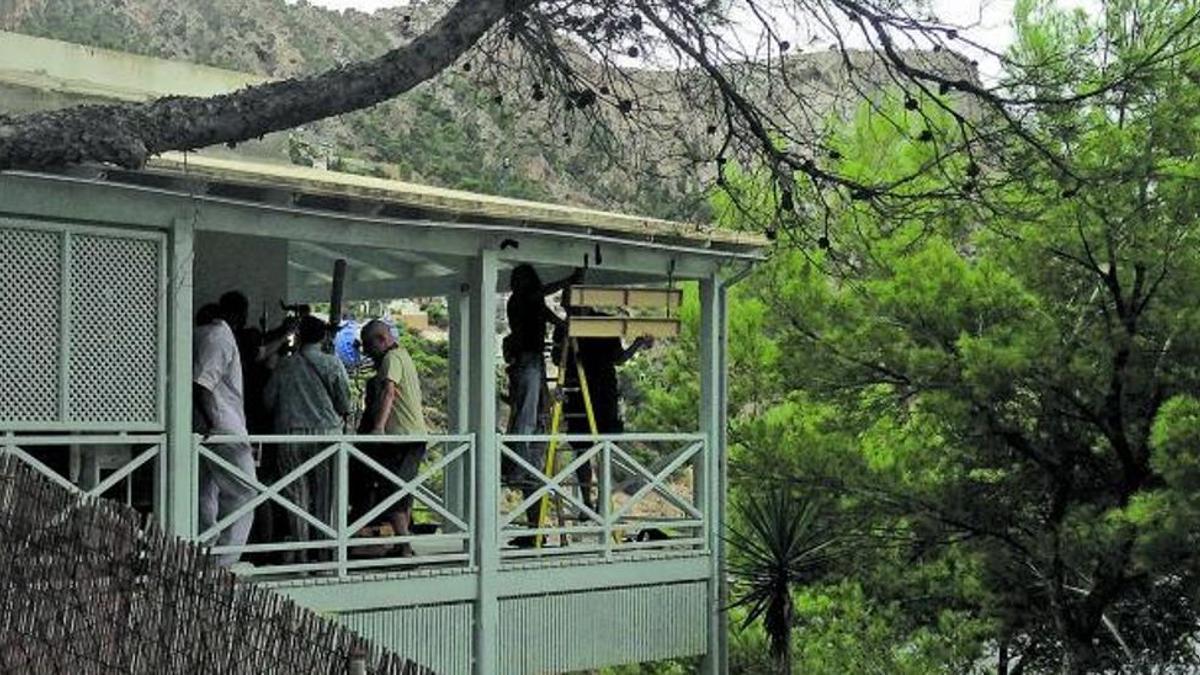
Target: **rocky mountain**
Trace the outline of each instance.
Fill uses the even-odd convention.
[[[627,130],[620,142],[597,130],[564,131],[557,118],[554,100],[528,96],[537,84],[529,79],[508,86],[527,91],[499,91],[463,65],[388,103],[302,128],[289,136],[287,152],[293,162],[329,161],[330,168],[365,172],[469,190],[623,210],[663,217],[702,221],[706,215],[705,186],[713,168],[704,156],[704,130],[713,122],[680,97],[649,112],[650,122]],[[304,0],[0,0],[0,29],[164,58],[177,59],[281,78],[317,72],[342,63],[376,56],[411,38],[444,10],[444,0],[416,0],[408,5],[367,14],[352,10],[337,12],[310,5]],[[795,72],[810,87],[817,109],[835,107],[845,88],[842,56],[820,52],[795,58]],[[669,74],[640,70],[636,78],[649,89],[660,89]],[[764,88],[761,96],[769,105],[773,93]]]

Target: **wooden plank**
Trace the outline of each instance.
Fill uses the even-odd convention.
[[[680,332],[680,323],[678,319],[664,318],[603,317],[569,317],[568,332],[573,337],[585,338],[616,337],[631,339],[643,336],[658,338],[668,338],[677,337]]]
[[[574,286],[569,289],[569,304],[576,306],[599,307],[651,308],[675,311],[680,307],[682,300],[682,289],[631,287],[603,286]]]

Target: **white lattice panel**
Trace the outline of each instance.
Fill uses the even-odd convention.
[[[165,305],[163,265],[164,238],[159,235],[0,218],[0,327],[0,429],[147,429],[161,426]]]
[[[51,422],[59,418],[59,351],[57,347],[60,329],[62,234],[57,232],[13,228],[0,221],[0,308],[4,308],[0,315],[0,421]]]
[[[155,240],[76,234],[70,238],[70,337],[67,375],[68,417],[71,421],[93,423],[130,422],[155,422],[158,418],[158,375],[162,349],[159,343],[160,243]]]

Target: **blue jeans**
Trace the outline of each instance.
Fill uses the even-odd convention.
[[[532,435],[540,432],[542,394],[545,378],[545,365],[543,355],[535,352],[519,353],[509,369],[510,412],[508,433],[516,435]],[[544,464],[544,444],[535,442],[514,442],[509,445],[513,451],[535,468],[542,469]],[[531,492],[539,482],[524,469],[511,462],[506,462],[507,477],[512,485],[521,487],[522,492]]]
[[[541,408],[540,399],[545,377],[545,365],[541,353],[531,353],[518,354],[514,368],[515,381],[510,383],[512,413],[509,434],[535,434],[538,430]]]

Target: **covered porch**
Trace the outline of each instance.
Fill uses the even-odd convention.
[[[246,579],[265,584],[445,673],[559,672],[680,656],[705,655],[705,672],[721,672],[724,627],[720,609],[724,435],[724,293],[729,281],[752,265],[764,243],[756,237],[616,214],[497,198],[288,166],[267,166],[191,155],[163,157],[141,172],[86,167],[59,174],[6,173],[0,176],[0,248],[17,263],[3,280],[5,301],[37,329],[0,332],[5,354],[30,355],[37,363],[9,356],[0,373],[0,446],[74,492],[134,501],[171,533],[208,544],[240,514],[236,512],[202,533],[197,516],[197,487],[202,463],[241,477],[256,493],[243,512],[269,505],[308,522],[310,539],[254,541],[231,551],[249,555],[323,551],[320,562],[276,560],[241,570]],[[253,317],[266,307],[269,324],[279,320],[279,303],[327,302],[336,260],[347,261],[346,301],[444,297],[448,316],[446,425],[425,436],[305,436],[315,451],[299,468],[270,478],[246,476],[212,450],[222,442],[248,441],[266,456],[298,438],[271,434],[203,438],[191,432],[192,326],[198,306],[233,288],[247,294]],[[509,269],[528,262],[547,280],[587,266],[587,284],[663,288],[695,283],[702,315],[697,347],[701,392],[697,427],[677,434],[642,428],[621,434],[557,435],[553,442],[567,448],[553,468],[528,462],[516,449],[520,443],[551,444],[551,435],[516,436],[506,433],[500,398],[505,386],[499,349]],[[332,518],[320,518],[287,499],[287,486],[317,468],[331,469],[335,488]],[[431,448],[415,479],[406,481],[374,461],[365,449],[386,442],[424,442]],[[355,536],[382,511],[411,494],[424,529],[410,536]],[[351,469],[356,466],[382,476],[395,490],[366,513],[350,513]],[[574,483],[575,469],[585,462],[595,467],[595,493],[585,500]],[[514,491],[500,466],[512,462],[533,490]],[[537,508],[549,496],[551,516],[532,529],[521,514]],[[385,551],[410,542],[418,555],[400,558]],[[515,537],[542,538],[541,546],[517,547]],[[33,347],[54,344],[49,356]]]

